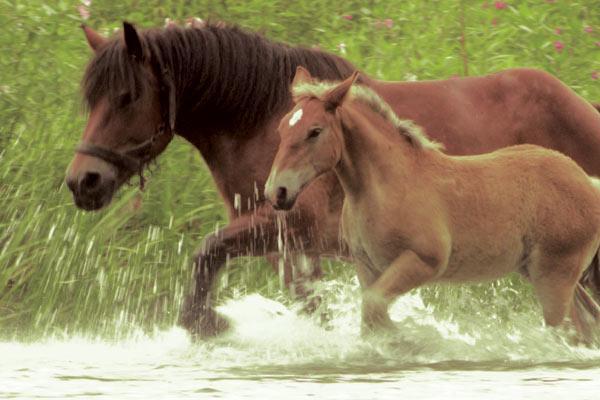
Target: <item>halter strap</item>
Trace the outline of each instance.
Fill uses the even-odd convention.
[[[135,171],[139,170],[141,162],[137,159],[126,154],[119,153],[88,143],[82,143],[77,147],[76,152],[98,158],[120,169],[128,171]]]

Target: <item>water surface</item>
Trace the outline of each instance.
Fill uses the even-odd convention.
[[[220,338],[194,343],[182,329],[173,328],[148,334],[132,332],[127,339],[109,340],[86,335],[67,336],[29,343],[17,340],[0,343],[0,398],[104,398],[108,399],[213,398],[308,398],[331,399],[358,398],[396,399],[403,398],[418,399],[449,398],[472,399],[543,398],[600,399],[600,349],[571,345],[567,334],[546,329],[536,311],[514,317],[510,324],[481,325],[475,316],[463,315],[449,319],[435,318],[418,294],[405,296],[392,307],[391,313],[399,328],[397,333],[389,337],[365,340],[360,337],[358,320],[359,308],[355,285],[350,285],[327,298],[330,321],[326,325],[276,301],[253,295],[232,300],[220,307],[220,311],[229,317],[234,327],[228,334]]]

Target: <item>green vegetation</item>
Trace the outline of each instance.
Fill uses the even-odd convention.
[[[87,332],[115,337],[128,334],[129,327],[166,327],[175,321],[182,294],[190,278],[191,255],[203,236],[225,221],[224,210],[211,178],[199,155],[183,140],[176,140],[159,160],[160,168],[152,174],[143,195],[135,188],[124,188],[109,208],[96,214],[77,211],[62,180],[85,123],[78,84],[91,53],[78,26],[82,21],[78,0],[0,0],[0,221],[0,332],[1,336],[35,337],[66,332]],[[600,16],[597,0],[565,1],[536,0],[507,2],[438,0],[420,1],[361,1],[327,2],[320,1],[210,0],[125,0],[117,2],[94,0],[88,9],[91,14],[87,23],[109,34],[126,19],[142,27],[161,26],[166,18],[182,20],[190,16],[231,22],[262,32],[271,39],[340,52],[369,74],[390,80],[443,78],[466,74],[482,74],[514,66],[538,67],[558,76],[585,98],[600,102]],[[514,307],[529,308],[534,304],[529,291],[517,278],[490,285],[461,288],[431,288],[422,291],[437,313],[471,310],[474,302],[494,307],[499,318]],[[221,284],[226,287],[221,296],[257,291],[270,296],[280,296],[279,280],[262,261],[244,260],[229,266]],[[352,268],[328,263],[326,279],[351,279]],[[464,31],[466,55],[461,52],[461,37]]]

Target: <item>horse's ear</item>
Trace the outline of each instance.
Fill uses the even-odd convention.
[[[347,96],[352,86],[359,77],[359,72],[355,71],[350,77],[343,81],[335,87],[325,94],[322,100],[324,101],[326,110],[333,112],[343,103]]]
[[[312,83],[313,79],[310,73],[307,69],[302,66],[298,66],[295,73],[292,83],[292,90],[297,86],[301,84],[310,83]]]
[[[107,39],[94,30],[90,27],[82,23],[81,27],[86,37],[88,44],[92,50],[96,52],[100,50],[106,43]]]
[[[123,24],[124,34],[124,38],[128,54],[135,59],[141,61],[143,58],[143,51],[141,41],[136,29],[132,24],[124,21]]]

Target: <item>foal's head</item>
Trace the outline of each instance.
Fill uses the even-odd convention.
[[[95,56],[88,66],[83,83],[84,92],[90,113],[80,145],[67,173],[66,182],[73,194],[76,206],[88,210],[98,210],[109,203],[115,191],[135,174],[141,174],[145,165],[163,151],[171,139],[174,126],[174,88],[168,72],[163,70],[152,58],[149,46],[131,24],[124,23],[123,34],[109,41],[88,27],[83,27],[89,45],[95,51]]]
[[[265,197],[270,200],[274,208],[288,210],[294,205],[297,197],[305,186],[322,174],[333,169],[340,160],[343,143],[341,123],[337,117],[337,112],[358,76],[356,71],[352,76],[318,97],[302,94],[294,97],[296,105],[281,121],[279,128],[281,140],[270,174],[265,187]],[[308,71],[298,66],[292,87],[295,93],[303,85],[311,83],[312,79]]]

